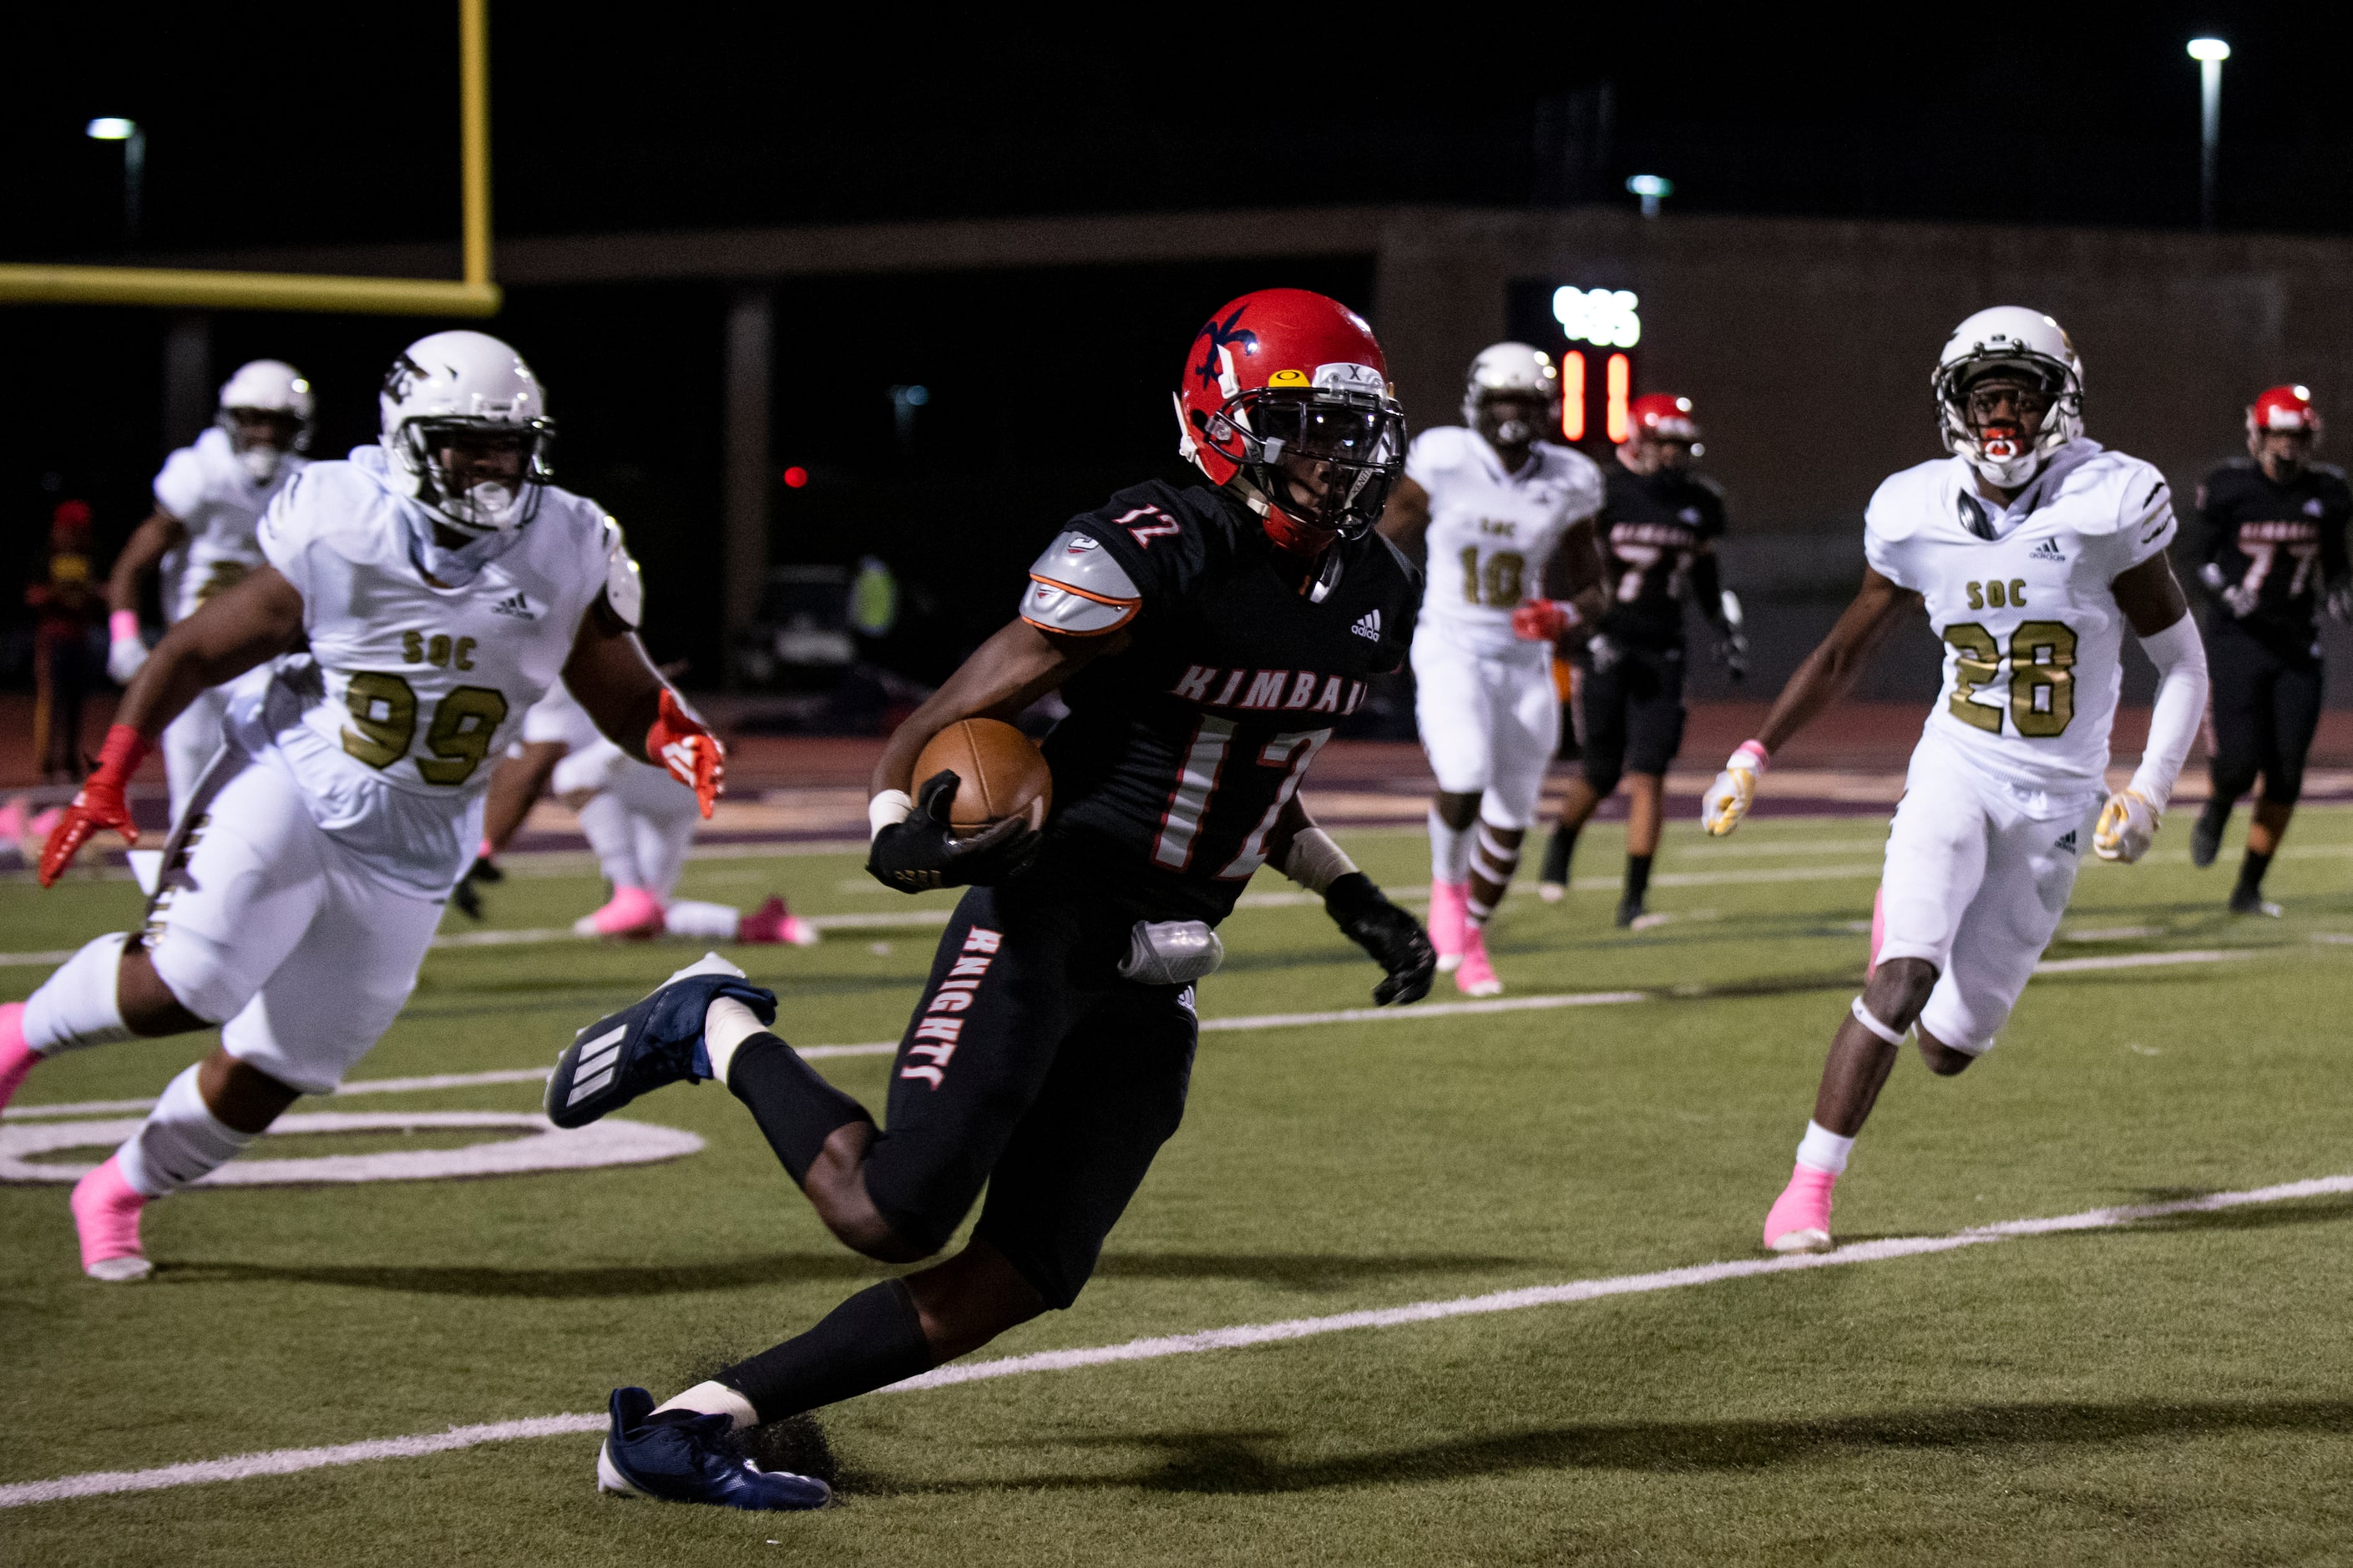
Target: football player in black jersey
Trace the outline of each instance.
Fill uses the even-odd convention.
[[[2236,912],[2277,915],[2280,908],[2262,898],[2262,880],[2290,820],[2322,704],[2323,666],[2315,610],[2322,605],[2339,621],[2353,619],[2353,575],[2348,575],[2347,528],[2353,495],[2342,468],[2311,461],[2321,423],[2306,387],[2282,384],[2264,391],[2247,410],[2249,457],[2229,460],[2208,475],[2198,495],[2207,535],[2200,577],[2212,593],[2206,629],[2212,693],[2211,713],[2216,748],[2210,761],[2212,793],[2192,832],[2191,860],[2201,868],[2213,863],[2234,804],[2262,777],[2242,867],[2229,906]]]
[[[874,776],[871,873],[902,891],[966,885],[893,1067],[886,1129],[767,1031],[775,1000],[714,957],[584,1036],[559,1063],[549,1100],[565,1124],[595,1119],[659,1083],[716,1077],[744,1100],[788,1173],[840,1241],[872,1259],[910,1264],[938,1252],[987,1186],[972,1239],[953,1258],[857,1293],[810,1331],[728,1369],[656,1410],[644,1390],[617,1390],[599,1479],[607,1489],[751,1507],[809,1506],[810,1492],[730,1457],[726,1435],[918,1375],[1080,1294],[1103,1243],[1183,1110],[1196,1038],[1194,984],[1223,954],[1215,931],[1259,866],[1271,864],[1311,890],[1385,971],[1375,1002],[1414,1002],[1428,993],[1436,958],[1419,924],[1386,897],[1310,819],[1296,792],[1308,765],[1375,677],[1404,663],[1421,593],[1419,574],[1372,526],[1403,462],[1404,429],[1377,343],[1362,319],[1323,295],[1280,289],[1246,295],[1218,312],[1192,342],[1176,402],[1182,448],[1214,488],[1145,482],[1071,522],[1036,561],[1016,619],[989,640],[892,736]],[[1013,714],[1059,688],[1071,710],[1044,742],[1055,789],[1042,835],[1018,816],[960,837],[948,822],[956,775],[911,776],[924,743],[957,720]]]
[[[1688,398],[1657,393],[1636,399],[1629,407],[1629,436],[1608,465],[1606,498],[1599,518],[1573,531],[1561,553],[1572,564],[1567,587],[1599,579],[1611,605],[1581,654],[1577,692],[1581,710],[1582,777],[1571,781],[1546,849],[1538,891],[1549,902],[1565,894],[1576,840],[1583,825],[1625,776],[1629,790],[1628,861],[1616,924],[1629,927],[1643,915],[1648,882],[1662,832],[1664,776],[1680,746],[1684,721],[1684,598],[1691,595],[1717,635],[1717,652],[1735,679],[1745,678],[1746,647],[1734,596],[1722,591],[1714,544],[1727,526],[1722,495],[1712,482],[1690,471],[1701,436]]]

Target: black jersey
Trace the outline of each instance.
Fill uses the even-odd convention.
[[[2255,592],[2254,606],[2239,623],[2263,641],[2289,649],[2309,648],[2316,637],[2315,615],[2318,594],[2348,574],[2347,523],[2353,511],[2353,492],[2341,468],[2309,464],[2285,484],[2273,482],[2252,458],[2239,458],[2212,469],[2200,489],[2199,502],[2205,524],[2204,563],[2219,567],[2227,588]]]
[[[1371,676],[1399,669],[1408,655],[1421,590],[1419,574],[1377,532],[1337,544],[1339,574],[1318,603],[1280,577],[1258,519],[1215,491],[1154,481],[1119,492],[1103,508],[1072,520],[1064,547],[1107,552],[1136,588],[1141,605],[1124,628],[1128,646],[1085,667],[1061,690],[1070,710],[1043,742],[1055,784],[1049,841],[1100,852],[1100,865],[1158,918],[1222,919],[1265,856],[1267,836],[1337,721],[1362,705]]]
[[[1726,530],[1722,493],[1706,479],[1666,467],[1644,477],[1614,461],[1602,464],[1606,478],[1604,504],[1596,524],[1609,606],[1599,629],[1616,639],[1655,647],[1680,646],[1683,637],[1683,601],[1704,547]],[[1712,622],[1718,615],[1714,604],[1703,604],[1703,611]]]

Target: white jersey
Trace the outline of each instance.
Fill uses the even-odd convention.
[[[462,587],[431,584],[412,557],[412,528],[423,510],[392,488],[379,448],[361,447],[350,461],[315,463],[279,497],[258,531],[264,557],[302,594],[309,653],[281,658],[269,686],[229,720],[238,745],[290,774],[317,823],[389,884],[436,897],[445,894],[472,858],[480,837],[480,803],[492,769],[530,708],[555,683],[585,612],[607,586],[609,559],[620,549],[618,530],[595,503],[552,487],[516,541]]]
[[[1987,777],[2019,791],[2078,795],[2103,789],[2112,723],[2121,683],[2121,645],[2127,626],[2110,586],[2117,576],[2165,550],[2177,531],[2167,482],[2154,466],[2080,438],[2061,448],[2040,476],[2006,510],[1977,494],[1974,471],[1958,457],[1921,464],[1888,478],[1874,494],[1866,514],[1866,560],[1881,575],[1924,596],[1932,627],[1946,644],[1942,690],[1927,723]]]
[[[216,426],[204,431],[190,447],[174,451],[156,478],[152,489],[158,507],[183,524],[188,536],[165,557],[161,574],[163,611],[167,624],[185,618],[207,598],[234,584],[264,561],[255,537],[259,521],[274,500],[308,463],[301,456],[285,455],[269,484],[257,485],[237,459],[227,433]]]
[[[1428,567],[1419,626],[1439,629],[1447,642],[1479,658],[1520,655],[1536,662],[1549,658],[1548,647],[1514,638],[1511,615],[1521,603],[1542,595],[1544,568],[1568,526],[1599,511],[1603,500],[1603,477],[1592,461],[1568,447],[1540,442],[1532,446],[1532,458],[1516,475],[1506,471],[1493,447],[1476,431],[1461,426],[1424,429],[1410,444],[1404,472],[1429,495]]]

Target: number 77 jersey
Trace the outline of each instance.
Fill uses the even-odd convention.
[[[2121,676],[2120,645],[2127,626],[2111,586],[2117,576],[2165,551],[2177,531],[2167,482],[2153,466],[2080,438],[2065,447],[2007,509],[1977,492],[1974,471],[1958,457],[1923,464],[1888,478],[1874,495],[1866,512],[1865,552],[1870,566],[1898,585],[1922,595],[1934,630],[1945,644],[1942,688],[1928,721],[1991,777],[2028,791],[2082,792],[2102,789]]]

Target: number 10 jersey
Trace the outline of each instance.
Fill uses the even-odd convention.
[[[1429,495],[1427,587],[1420,616],[1457,647],[1480,658],[1516,657],[1541,663],[1550,657],[1547,646],[1516,640],[1510,623],[1519,604],[1542,594],[1544,570],[1567,526],[1599,510],[1604,491],[1600,470],[1579,452],[1547,443],[1534,443],[1530,460],[1516,473],[1508,473],[1486,439],[1466,426],[1440,426],[1422,431],[1411,443],[1404,472]]]
[[[1894,583],[1923,595],[1932,627],[1945,643],[1943,685],[1926,728],[1947,738],[1982,773],[2021,791],[2074,794],[2104,789],[2111,728],[2121,684],[2121,644],[2126,625],[2111,586],[2117,576],[2165,551],[2178,530],[2166,481],[2154,466],[2080,438],[2063,447],[2008,509],[1977,493],[1974,471],[1958,457],[1922,464],[1892,476],[1875,492],[1865,516],[1865,552],[1869,565]]]

